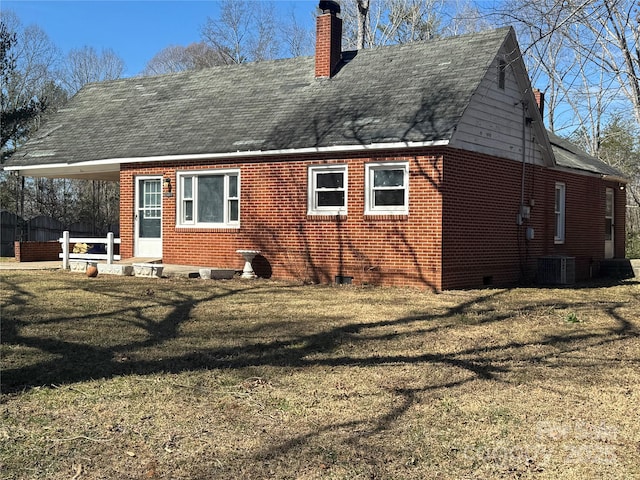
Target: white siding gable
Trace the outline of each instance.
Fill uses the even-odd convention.
[[[531,94],[522,92],[515,69],[524,68],[519,59],[512,60],[506,55],[499,55],[494,60],[478,88],[472,96],[452,138],[449,146],[522,162],[523,158],[523,122],[525,122],[526,163],[545,164],[539,146],[535,140],[534,129],[531,122],[526,122],[523,118],[528,117],[538,121],[538,116],[526,109],[523,117],[523,98],[529,102]],[[500,59],[506,63],[504,89],[499,87]],[[536,104],[529,107],[537,109]]]

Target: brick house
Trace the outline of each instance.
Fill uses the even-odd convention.
[[[243,265],[237,249],[260,250],[254,266],[261,276],[322,282],[351,281],[358,284],[413,285],[437,290],[511,284],[534,279],[541,257],[568,256],[574,259],[576,280],[597,275],[601,260],[625,256],[625,180],[621,173],[544,130],[542,94],[532,89],[513,30],[506,28],[412,44],[342,52],[339,8],[332,2],[321,2],[326,10],[317,17],[316,57],[296,58],[89,84],[43,126],[37,135],[12,157],[7,168],[23,175],[119,180],[121,251],[123,257],[159,257],[166,263],[238,268]]]

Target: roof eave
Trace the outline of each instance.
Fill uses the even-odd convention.
[[[625,185],[629,183],[629,179],[622,176],[611,174],[607,174],[574,167],[564,166],[560,165],[556,165],[553,169],[554,170],[581,175],[599,178],[606,181],[621,183]]]
[[[17,175],[41,178],[60,178],[75,179],[94,180],[119,181],[119,163],[113,162],[105,162],[97,164],[92,162],[83,162],[70,164],[66,163],[48,164],[24,165],[5,166],[3,170],[17,173]]]
[[[63,162],[51,164],[17,165],[6,166],[4,169],[8,171],[14,171],[24,176],[55,178],[81,178],[99,180],[119,180],[120,165],[133,163],[170,162],[242,158],[255,157],[296,156],[329,153],[389,150],[400,150],[418,148],[446,146],[450,143],[448,139],[429,141],[411,141],[380,143],[364,145],[341,145],[274,150],[244,151],[197,154],[162,155],[143,157],[133,157],[101,159],[70,163]]]

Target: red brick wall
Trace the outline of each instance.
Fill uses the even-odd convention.
[[[351,276],[356,284],[410,285],[435,289],[472,288],[485,284],[502,285],[534,280],[538,256],[561,254],[575,256],[578,280],[596,273],[604,254],[604,192],[606,186],[617,186],[592,177],[526,165],[524,203],[531,206],[531,218],[518,227],[516,219],[520,206],[522,163],[451,149],[441,148],[406,151],[400,157],[391,154],[270,158],[251,158],[230,162],[183,162],[179,164],[124,164],[121,171],[121,253],[124,259],[133,255],[134,201],[134,175],[160,175],[171,178],[174,196],[163,197],[163,262],[169,263],[241,269],[244,263],[236,249],[258,249],[263,255],[255,264],[259,273],[279,278],[331,283],[337,275]],[[176,169],[241,168],[241,226],[237,229],[185,229],[176,227]],[[364,216],[364,179],[366,162],[409,161],[410,169],[410,208],[408,216]],[[348,163],[348,213],[347,217],[307,216],[307,169],[310,164]],[[554,201],[556,180],[566,183],[566,242],[561,245],[554,244]],[[624,256],[624,191],[616,191],[616,256]],[[530,241],[525,240],[525,227],[533,227],[535,238]]]
[[[273,277],[332,283],[336,275],[352,276],[354,283],[412,285],[440,289],[440,262],[439,253],[441,249],[440,198],[437,188],[440,181],[442,164],[439,157],[420,155],[417,151],[397,158],[383,155],[334,158],[326,156],[304,161],[294,157],[283,159],[249,159],[241,163],[201,162],[184,162],[179,165],[143,164],[123,166],[121,173],[121,252],[124,257],[133,256],[133,191],[135,175],[160,174],[171,179],[176,186],[176,169],[241,168],[241,225],[239,229],[192,229],[176,228],[176,197],[163,197],[163,262],[240,269],[244,263],[236,249],[259,249],[263,254],[262,263],[268,262]],[[364,216],[364,189],[365,161],[410,161],[410,211],[408,216]],[[310,164],[348,163],[348,213],[347,217],[307,216],[307,169]]]
[[[482,283],[500,285],[514,283],[520,279],[520,271],[528,265],[523,228],[517,226],[516,219],[520,206],[522,165],[516,162],[458,150],[450,150],[445,159],[443,198],[443,285],[444,289],[453,288],[479,287]]]
[[[443,288],[472,288],[487,283],[499,285],[521,282],[526,283],[535,280],[538,257],[549,255],[568,255],[576,258],[576,279],[584,280],[597,275],[600,261],[604,258],[605,202],[605,188],[618,185],[593,176],[588,176],[529,165],[525,167],[524,204],[530,206],[531,217],[518,227],[517,220],[522,192],[522,163],[459,151],[450,150],[445,159],[443,198]],[[555,182],[563,182],[566,186],[566,238],[563,244],[555,244]],[[616,256],[624,257],[624,190],[616,192],[616,226],[615,241]],[[534,239],[529,241],[525,239],[526,227],[534,228]]]
[[[615,226],[614,231],[615,258],[626,258],[626,206],[627,202],[626,197],[626,187],[621,189],[618,183],[613,182],[609,182],[605,185],[614,189],[615,208],[614,217]]]
[[[15,257],[18,262],[51,261],[59,260],[59,254],[62,253],[61,245],[58,241],[42,242],[20,242],[16,241],[14,244],[15,250]]]
[[[546,211],[546,239],[543,249],[543,255],[566,255],[576,257],[576,280],[582,280],[587,279],[597,274],[600,261],[604,258],[605,203],[605,185],[599,178],[584,176],[561,172],[549,172],[546,188]],[[554,240],[555,225],[554,221],[555,187],[556,182],[564,182],[566,187],[565,200],[565,213],[566,217],[565,230],[565,242],[556,244]]]
[[[120,210],[119,214],[121,243],[120,245],[121,259],[130,258],[134,256],[134,239],[135,217],[134,205],[135,199],[135,171],[130,168],[126,165],[122,165],[120,172]],[[157,174],[162,174],[163,170],[157,169]]]

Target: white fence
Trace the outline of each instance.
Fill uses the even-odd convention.
[[[105,238],[70,238],[70,231],[63,231],[63,237],[58,240],[61,244],[63,252],[58,255],[62,259],[63,269],[68,269],[70,260],[106,260],[107,264],[113,264],[114,260],[120,260],[120,255],[114,255],[114,245],[122,243],[120,238],[114,238],[114,232],[109,232]],[[93,245],[98,244],[105,244],[106,253],[73,253],[70,248],[70,243],[84,243]]]

